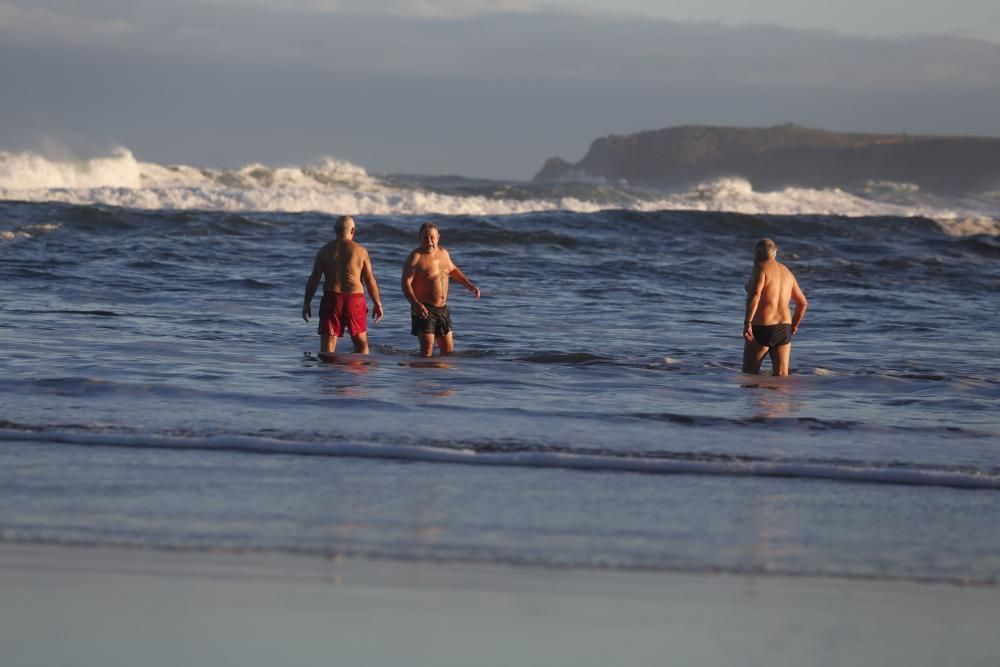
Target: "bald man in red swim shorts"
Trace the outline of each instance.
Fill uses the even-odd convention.
[[[320,310],[318,332],[321,337],[321,352],[334,353],[338,339],[346,330],[350,332],[355,352],[365,354],[369,352],[366,321],[368,311],[365,295],[366,286],[374,304],[373,319],[377,322],[381,320],[383,312],[379,291],[368,252],[364,247],[353,240],[356,230],[355,221],[349,216],[342,216],[335,223],[336,238],[322,247],[316,255],[313,270],[307,281],[302,310],[302,318],[308,322],[311,315],[311,302],[321,280],[325,275],[325,284]]]

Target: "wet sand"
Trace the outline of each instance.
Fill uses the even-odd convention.
[[[180,664],[253,666],[338,664],[345,665],[682,665],[995,665],[1000,646],[996,625],[1000,604],[1000,587],[910,582],[737,575],[536,569],[473,564],[380,561],[248,553],[182,552],[6,544],[0,546],[0,660],[11,667],[42,665],[167,667]]]

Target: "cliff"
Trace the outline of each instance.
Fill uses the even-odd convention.
[[[1000,187],[1000,138],[841,133],[788,125],[765,128],[681,126],[623,136],[613,135],[595,140],[583,160],[573,165],[559,158],[550,158],[534,178],[536,182],[592,177],[650,186],[681,186],[722,176],[742,176],[758,190],[771,190],[788,186],[858,188],[870,181],[890,181],[912,183],[927,191],[946,193],[981,191]]]

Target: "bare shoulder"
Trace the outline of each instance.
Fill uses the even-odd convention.
[[[404,262],[404,271],[408,271],[414,269],[419,262],[419,248],[418,248],[411,251]]]
[[[333,253],[335,249],[336,243],[334,240],[325,244],[317,251],[316,256],[317,261],[326,261],[330,258]]]

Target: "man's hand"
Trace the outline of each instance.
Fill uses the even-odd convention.
[[[311,304],[304,304],[302,308],[302,317],[304,321],[308,322],[311,315]]]
[[[375,302],[373,308],[373,312],[372,316],[374,321],[378,322],[382,319],[383,315],[383,308],[381,303]]]
[[[744,339],[749,342],[753,342],[754,338],[752,329],[752,325],[750,322],[746,322],[744,326],[743,335]]]
[[[411,305],[411,311],[416,314],[422,319],[427,319],[430,313],[427,307],[423,303],[417,302],[419,303]]]
[[[474,296],[477,299],[479,299],[481,295],[479,288],[473,284],[470,283],[467,288]]]

